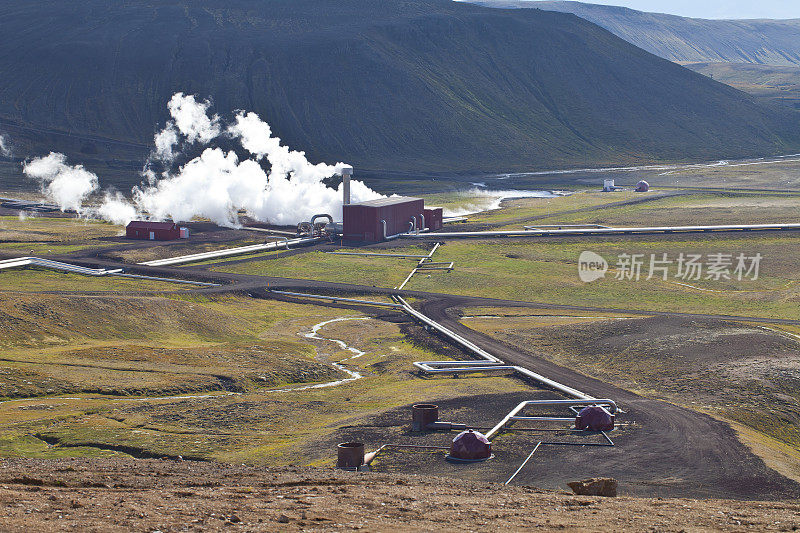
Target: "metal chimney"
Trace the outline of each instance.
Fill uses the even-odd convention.
[[[353,173],[353,167],[349,165],[344,165],[341,169],[340,173],[341,173],[343,180],[342,182],[343,186],[343,205],[350,205],[350,179]]]

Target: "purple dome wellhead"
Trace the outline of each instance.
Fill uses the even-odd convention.
[[[453,440],[451,445],[449,458],[458,461],[464,461],[468,462],[475,461],[482,461],[488,459],[491,455],[491,442],[482,434],[473,430],[469,429],[458,434]]]

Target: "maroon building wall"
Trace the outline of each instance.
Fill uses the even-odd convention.
[[[442,229],[443,225],[443,208],[428,208],[424,210],[425,221],[425,225],[429,230],[434,231]]]
[[[418,198],[398,197],[394,197],[343,206],[343,237],[348,240],[375,242],[383,240],[383,229],[382,220],[386,222],[386,232],[389,236],[409,231],[411,219],[415,217],[418,225],[420,225],[424,209],[424,201]]]
[[[180,238],[180,229],[178,225],[173,223],[140,221],[131,221],[126,228],[126,237],[132,239],[151,240],[151,232],[153,236],[153,240],[176,240]]]

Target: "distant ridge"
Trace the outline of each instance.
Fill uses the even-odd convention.
[[[0,5],[0,129],[16,146],[15,153],[27,156],[63,150],[74,162],[130,175],[146,152],[156,127],[166,119],[166,102],[174,92],[183,91],[214,99],[214,112],[227,113],[240,108],[258,112],[290,147],[305,150],[312,161],[349,161],[361,169],[404,172],[491,172],[636,163],[645,161],[735,158],[800,151],[800,114],[761,105],[750,96],[657,57],[574,15],[530,9],[505,10],[443,0],[240,0],[216,1],[140,0],[136,2],[31,0]]]
[[[493,7],[514,8],[532,8],[573,14],[599,25],[633,44],[671,61],[696,63],[711,62],[749,63],[779,66],[800,66],[800,19],[786,20],[713,20],[689,18],[666,14],[642,12],[628,8],[569,1],[481,0],[474,0],[476,4]]]

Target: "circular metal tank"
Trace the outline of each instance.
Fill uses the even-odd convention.
[[[648,192],[650,188],[649,183],[646,181],[642,180],[637,183],[635,190],[635,192]]]
[[[447,459],[456,462],[473,462],[484,461],[491,457],[491,443],[482,433],[469,429],[458,434],[453,440]]]
[[[364,464],[364,444],[360,442],[346,442],[338,445],[337,467],[344,468],[358,468]]]
[[[416,404],[412,406],[412,431],[424,431],[428,425],[439,420],[438,406],[433,404]]]

